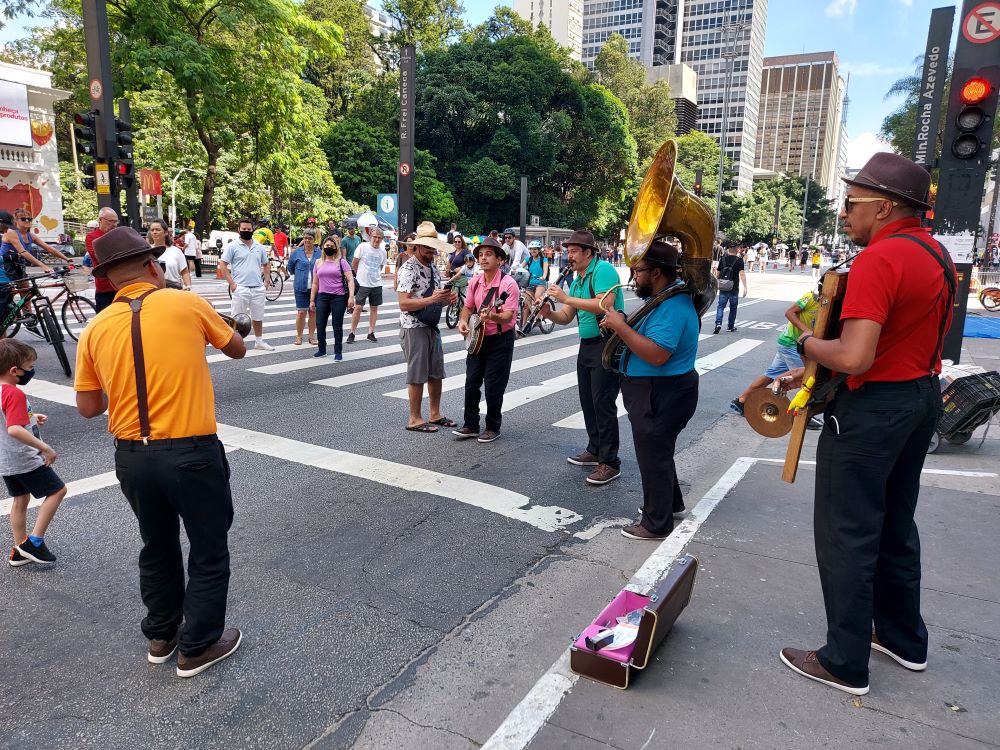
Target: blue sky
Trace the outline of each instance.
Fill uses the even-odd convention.
[[[844,75],[851,71],[848,128],[850,140],[849,165],[860,166],[880,146],[876,136],[883,118],[898,104],[898,100],[884,101],[885,93],[896,79],[914,72],[914,58],[923,54],[931,9],[947,4],[946,0],[769,0],[765,54],[774,55],[833,50],[839,57]],[[496,0],[464,0],[466,22],[476,24],[487,18],[498,4]],[[23,35],[23,29],[44,19],[17,19],[0,30],[0,44]],[[953,30],[952,49],[956,42]]]

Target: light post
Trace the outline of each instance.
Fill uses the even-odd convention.
[[[740,55],[738,44],[744,31],[750,25],[744,20],[724,25],[721,30],[722,50],[722,56],[726,61],[727,67],[723,106],[720,143],[720,161],[717,185],[715,220],[717,233],[719,231],[721,216],[721,204],[725,174],[725,153],[728,131],[728,120],[734,61]]]
[[[170,214],[171,230],[172,236],[176,229],[176,210],[175,197],[177,181],[184,172],[195,172],[199,171],[193,168],[184,167],[172,178],[171,185],[171,195]]]
[[[819,133],[820,129],[818,125],[813,132],[814,137],[812,143],[814,150],[813,163],[811,173],[806,175],[806,180],[802,210],[802,218],[799,249],[800,253],[804,252],[808,197],[810,185],[810,180],[815,180],[816,152],[818,149]],[[803,149],[806,145],[803,141]]]

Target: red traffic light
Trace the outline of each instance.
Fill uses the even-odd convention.
[[[990,85],[988,81],[983,78],[975,77],[968,80],[961,89],[960,96],[961,101],[966,105],[977,104],[986,99],[990,92]]]
[[[132,171],[132,166],[128,164],[122,163],[117,163],[117,171],[120,176],[130,176]]]

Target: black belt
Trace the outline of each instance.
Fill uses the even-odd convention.
[[[139,449],[158,450],[169,450],[175,448],[193,447],[218,443],[218,438],[216,434],[205,435],[177,438],[141,440],[134,440],[114,439],[115,449],[135,451]]]

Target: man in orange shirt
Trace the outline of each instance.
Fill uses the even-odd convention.
[[[140,588],[148,613],[141,626],[149,642],[148,662],[165,663],[179,646],[177,675],[189,678],[232,654],[242,641],[239,629],[224,629],[230,568],[227,536],[233,515],[228,462],[216,434],[214,392],[203,347],[209,343],[233,359],[245,356],[245,344],[204,299],[165,287],[164,273],[156,259],[164,249],[152,247],[130,227],[118,227],[94,241],[96,278],[106,279],[118,290],[114,301],[85,327],[78,344],[76,384],[78,412],[89,419],[109,410],[109,430],[115,438],[115,466],[120,485],[136,517],[144,544],[139,558]],[[178,522],[183,521],[190,544],[186,590]]]

